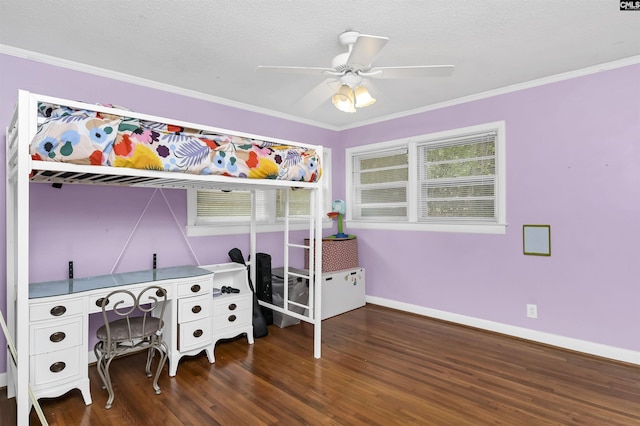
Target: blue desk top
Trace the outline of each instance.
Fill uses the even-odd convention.
[[[183,266],[162,268],[108,275],[69,279],[37,283],[31,283],[29,286],[29,299],[67,295],[98,289],[142,283],[150,283],[158,281],[173,279],[186,278],[207,275],[213,273],[211,271],[190,265]]]

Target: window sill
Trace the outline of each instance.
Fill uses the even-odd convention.
[[[413,223],[373,222],[347,220],[345,226],[349,229],[375,229],[384,230],[407,231],[441,232],[464,233],[497,234],[506,234],[507,224],[474,224],[466,223],[448,224],[426,223]]]
[[[225,223],[221,223],[214,225],[190,225],[186,226],[186,233],[187,237],[222,235],[246,234],[250,233],[250,224]],[[275,224],[257,224],[257,233],[276,232],[284,232],[284,224],[280,223]],[[309,228],[307,222],[301,223],[290,223],[288,228],[292,231],[303,230],[308,230]],[[332,221],[328,220],[323,220],[323,229],[332,227]]]

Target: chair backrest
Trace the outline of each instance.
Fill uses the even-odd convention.
[[[100,328],[98,332],[100,340],[106,341],[109,346],[113,343],[130,342],[134,346],[136,341],[155,335],[160,336],[162,332],[164,314],[167,298],[167,293],[165,289],[156,285],[152,285],[143,289],[137,296],[129,290],[115,290],[111,292],[102,300],[101,305],[104,322],[104,329]],[[118,318],[109,320],[109,311]]]

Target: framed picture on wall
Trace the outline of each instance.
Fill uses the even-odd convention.
[[[523,251],[525,255],[551,256],[550,233],[550,225],[523,225]]]

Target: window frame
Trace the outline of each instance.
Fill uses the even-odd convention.
[[[393,230],[448,232],[498,234],[505,234],[507,225],[506,218],[506,125],[504,120],[482,124],[394,140],[347,148],[345,152],[345,176],[347,212],[345,220],[350,229],[370,229]],[[495,201],[496,217],[495,221],[451,220],[442,219],[437,221],[425,222],[418,222],[418,146],[441,140],[489,132],[496,131],[495,148],[495,166],[496,186]],[[387,221],[376,218],[368,219],[354,218],[353,213],[354,207],[356,186],[353,180],[353,164],[354,156],[390,150],[406,148],[408,153],[407,214],[407,220],[399,221]]]
[[[232,220],[226,221],[222,220],[208,223],[197,223],[197,189],[187,189],[187,218],[186,233],[187,237],[205,236],[247,234],[251,232],[250,225],[250,215],[245,218],[237,217]],[[276,216],[277,210],[275,198],[277,189],[261,189],[260,185],[256,183],[255,191],[264,193],[264,202],[272,204],[272,209],[266,209],[270,214],[266,221],[256,221],[256,233],[271,232],[284,232],[284,219]],[[331,149],[323,147],[323,157],[321,182],[323,182],[323,211],[330,212],[332,203],[331,158]],[[289,218],[289,230],[309,230],[309,219],[307,217],[299,219]],[[333,220],[324,214],[322,222],[324,228],[330,228]],[[261,198],[258,193],[257,199]],[[288,189],[288,186],[281,189]]]

